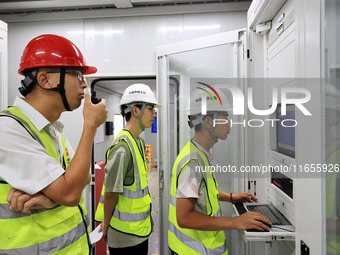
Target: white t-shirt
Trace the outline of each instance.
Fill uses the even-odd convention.
[[[202,174],[197,170],[199,165],[196,160],[193,160],[183,168],[182,172],[179,177],[176,198],[196,198],[197,200],[194,207],[194,210],[205,214],[207,213],[206,208],[206,198],[205,191],[204,182],[202,178]],[[213,158],[212,155],[196,142],[192,141],[195,146],[207,156],[209,162],[211,162]]]
[[[12,186],[29,194],[34,194],[42,190],[62,175],[65,171],[56,159],[48,155],[47,151],[39,142],[32,138],[29,132],[15,120],[9,117],[0,117],[0,180],[5,181]],[[57,150],[60,159],[63,160],[63,147],[61,141],[63,126],[62,122],[57,121],[52,125],[47,119],[34,108],[22,99],[17,97],[13,105],[19,108],[31,121],[40,132],[43,128],[49,134]],[[65,139],[70,157],[72,159],[74,152],[65,137]]]

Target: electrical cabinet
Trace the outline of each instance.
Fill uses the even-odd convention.
[[[281,169],[280,175],[274,175],[269,172],[261,175],[250,173],[246,178],[249,184],[246,191],[255,192],[261,201],[273,203],[295,226],[295,241],[274,242],[269,246],[265,244],[248,244],[249,254],[258,254],[265,249],[265,254],[275,254],[275,250],[281,250],[280,246],[288,248],[278,254],[301,254],[300,242],[306,244],[311,254],[324,254],[325,248],[325,219],[323,199],[325,195],[323,174],[311,174],[309,167],[324,163],[324,136],[322,124],[323,115],[322,94],[322,71],[323,54],[322,44],[323,30],[322,7],[322,1],[316,0],[288,0],[284,1],[259,0],[253,1],[248,11],[248,36],[249,54],[248,62],[249,78],[248,86],[254,90],[253,100],[258,109],[264,109],[277,108],[273,113],[263,116],[263,120],[270,119],[278,119],[262,129],[248,128],[247,137],[251,137],[248,144],[248,165],[263,165],[274,168]],[[310,111],[311,116],[307,116],[296,104],[287,105],[287,117],[290,110],[296,125],[289,134],[280,134],[279,122],[284,121],[281,117],[281,102],[285,96],[297,99],[305,96],[301,91],[312,94],[311,99],[305,103],[304,107]],[[281,136],[286,135],[285,143],[280,142]],[[265,147],[265,153],[254,148]],[[297,93],[284,94],[288,89]],[[255,117],[249,113],[249,118]]]

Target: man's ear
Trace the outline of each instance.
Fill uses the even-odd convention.
[[[132,112],[133,112],[135,116],[140,117],[139,114],[140,116],[140,110],[137,106],[133,106],[132,108]]]
[[[213,125],[213,121],[212,117],[208,115],[209,116],[204,117],[203,122],[204,120],[205,125],[210,129],[211,129]]]
[[[47,89],[53,88],[52,87],[52,86],[49,82],[49,78],[46,72],[42,71],[37,73],[36,79],[40,87]]]

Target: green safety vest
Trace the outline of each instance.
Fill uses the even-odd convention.
[[[337,193],[337,180],[339,178],[339,173],[335,172],[331,172],[326,174],[326,219],[330,219],[332,220],[339,221],[340,220],[337,213],[337,210],[340,210],[339,208],[337,208],[339,204],[338,200],[340,199]],[[327,243],[326,247],[327,253],[332,254],[340,254],[340,236],[335,233],[327,233],[326,236]],[[328,165],[333,164],[331,165],[340,164],[340,149],[338,149],[327,158],[326,163]]]
[[[122,140],[126,141],[130,149],[133,160],[134,168],[134,183],[128,186],[124,184],[123,188],[123,192],[119,194],[117,203],[110,221],[110,226],[114,229],[118,231],[132,235],[143,237],[149,236],[152,230],[151,209],[151,198],[148,187],[148,175],[144,147],[141,139],[139,137],[142,147],[142,151],[140,151],[135,140],[129,131],[123,130],[118,135],[113,141],[106,154],[106,162],[111,150]],[[104,220],[104,206],[103,204],[104,200],[105,186],[103,185],[100,199],[95,216],[95,220],[101,222]]]
[[[13,211],[9,209],[9,205],[6,200],[8,193],[12,186],[2,180],[0,183],[0,254],[90,254],[88,233],[89,229],[86,222],[87,213],[83,203],[83,197],[77,207],[69,207],[58,205],[50,209],[42,209],[34,210],[29,214]],[[21,124],[30,134],[35,139],[45,148],[49,155],[57,160],[66,169],[70,162],[70,158],[68,154],[64,137],[62,137],[62,142],[64,150],[64,163],[60,162],[56,149],[51,139],[45,130],[38,131],[29,119],[16,107],[10,107],[0,113],[0,117],[4,116],[13,118]]]
[[[190,141],[186,145],[181,151],[176,160],[173,167],[171,179],[171,189],[169,215],[168,243],[170,249],[180,255],[195,255],[197,254],[212,255],[228,254],[226,243],[226,239],[224,231],[205,231],[182,228],[177,225],[176,204],[176,192],[178,185],[178,181],[179,177],[186,165],[190,163],[191,159],[197,161],[202,170],[201,172],[205,187],[206,205],[207,215],[214,217],[222,217],[222,213],[220,209],[218,195],[218,187],[214,173],[211,173],[208,167],[210,165],[206,155],[202,152]],[[204,170],[208,168],[208,172]]]

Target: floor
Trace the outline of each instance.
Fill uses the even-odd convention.
[[[152,202],[152,215],[154,223],[154,227],[149,239],[149,250],[148,254],[151,255],[158,255],[159,253],[159,185],[158,172],[153,168],[152,168],[149,174],[149,189],[151,194]]]

